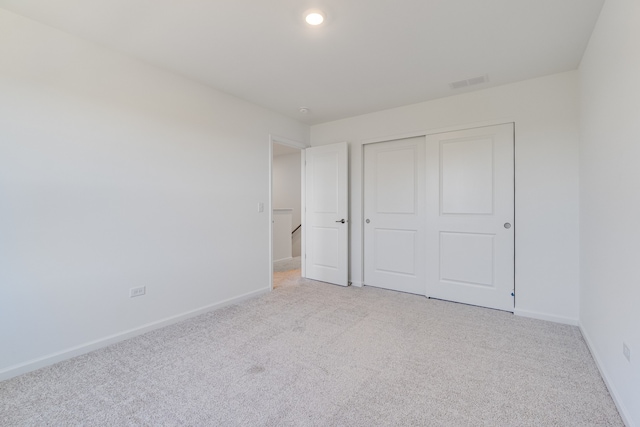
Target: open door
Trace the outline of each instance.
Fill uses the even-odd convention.
[[[305,258],[305,277],[316,280],[344,286],[348,286],[348,236],[349,232],[348,221],[348,155],[347,142],[305,149],[306,164],[305,169]]]

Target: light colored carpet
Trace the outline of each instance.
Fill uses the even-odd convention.
[[[273,289],[275,289],[286,286],[294,286],[300,284],[301,274],[301,269],[295,269],[280,271],[274,271],[273,276]]]
[[[83,425],[303,426],[308,425],[345,426],[619,426],[623,424],[577,328],[513,316],[507,313],[371,288],[345,288],[296,278],[295,270],[281,278],[279,287],[267,295],[194,318],[44,369],[0,383],[0,426]]]
[[[300,269],[301,267],[301,258],[300,256],[294,257],[290,259],[278,261],[274,262],[274,272],[281,272]]]

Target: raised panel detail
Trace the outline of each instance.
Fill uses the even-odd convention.
[[[326,227],[312,227],[312,242],[313,246],[312,259],[312,265],[338,269],[339,238],[339,234],[338,229]]]
[[[377,213],[398,214],[411,214],[415,213],[416,196],[416,176],[415,163],[416,151],[415,147],[408,147],[400,149],[379,151],[376,155],[375,162],[375,208]]]
[[[416,236],[418,231],[414,230],[376,229],[374,233],[375,270],[406,275],[415,275]]]
[[[313,179],[313,213],[337,213],[338,207],[338,203],[336,191],[338,180],[338,164],[336,152],[329,152],[325,153],[319,153],[314,156],[312,175]]]
[[[492,287],[494,286],[494,234],[483,234],[456,232],[440,232],[440,280],[444,282]]]
[[[467,140],[449,141],[442,143],[441,150],[441,214],[493,214],[494,178],[494,145],[492,139],[465,139]]]

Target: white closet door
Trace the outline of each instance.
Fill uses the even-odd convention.
[[[431,297],[509,311],[514,311],[514,271],[514,130],[512,124],[508,124],[426,136],[427,206],[427,295]]]
[[[425,291],[425,183],[424,167],[425,147],[425,137],[419,137],[365,145],[364,152],[364,214],[365,218],[364,231],[364,281],[365,285],[424,295]]]
[[[305,225],[306,229],[305,248],[305,274],[307,278],[327,282],[344,286],[348,286],[348,158],[347,142],[316,147],[306,149],[305,182]]]

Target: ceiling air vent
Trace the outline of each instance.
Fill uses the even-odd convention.
[[[484,83],[488,82],[488,75],[483,75],[485,76],[481,76],[467,79],[450,83],[449,85],[451,89],[460,89],[468,86],[481,84]]]
[[[467,80],[463,80],[459,81],[450,83],[451,90],[452,89],[459,89],[468,86],[468,84]]]

